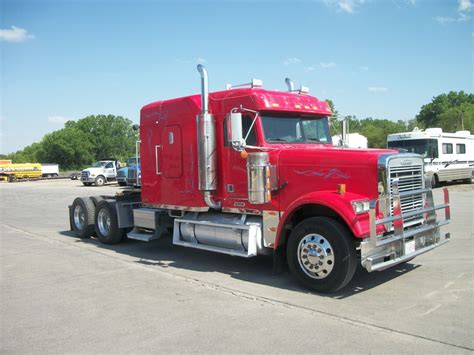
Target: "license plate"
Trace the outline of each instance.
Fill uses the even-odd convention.
[[[405,255],[411,254],[415,252],[415,240],[410,240],[412,241],[405,242]]]

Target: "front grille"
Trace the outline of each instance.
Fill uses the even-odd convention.
[[[89,177],[89,172],[87,171],[82,171],[81,174],[81,180],[87,180]]]
[[[123,170],[118,170],[117,175],[117,177],[126,177],[125,171]]]
[[[128,172],[128,177],[126,178],[131,179],[137,180],[136,179],[137,175],[137,170],[135,169],[129,169]]]
[[[423,187],[423,167],[422,163],[418,164],[414,163],[408,166],[390,166],[389,169],[390,197],[393,193],[394,180],[398,180],[399,193],[408,191],[421,190]],[[401,209],[404,214],[408,212],[423,208],[423,193],[406,196],[400,198]],[[412,223],[420,218],[418,215],[414,217],[405,219],[405,223]],[[390,199],[391,212],[393,212],[393,202],[391,198]]]

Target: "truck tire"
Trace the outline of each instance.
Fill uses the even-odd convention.
[[[95,207],[93,202],[90,198],[86,197],[79,197],[74,200],[72,205],[71,218],[72,226],[73,230],[79,238],[90,238],[94,231],[94,221]]]
[[[105,183],[105,178],[103,176],[99,176],[97,177],[96,177],[95,181],[95,185],[98,186],[103,186]]]
[[[107,244],[115,244],[121,242],[124,236],[124,229],[118,227],[118,220],[116,210],[116,202],[109,200],[102,200],[97,204],[95,212],[95,228],[96,234],[98,238],[102,243]]]
[[[317,292],[326,293],[334,292],[341,289],[350,282],[357,268],[357,257],[355,247],[352,241],[352,236],[347,229],[338,222],[330,218],[322,217],[313,217],[300,222],[293,230],[290,235],[287,245],[287,259],[290,270],[299,282],[309,289]]]
[[[118,182],[118,185],[121,186],[125,186],[128,184],[125,182]]]
[[[439,182],[438,178],[436,174],[433,174],[431,178],[431,188],[433,189],[439,186]]]

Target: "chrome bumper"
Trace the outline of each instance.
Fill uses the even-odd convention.
[[[449,223],[450,219],[449,194],[447,188],[443,188],[444,198],[444,204],[435,206],[431,189],[424,189],[398,193],[398,185],[394,185],[393,190],[393,211],[392,216],[377,220],[376,209],[379,200],[371,200],[369,214],[370,222],[370,237],[361,242],[361,264],[369,271],[380,271],[404,262],[414,257],[431,250],[449,241],[450,237],[449,233],[442,235],[440,231],[440,227]],[[408,195],[423,194],[425,203],[423,208],[403,214],[400,205],[400,198]],[[404,227],[404,218],[420,217],[417,226]],[[437,220],[436,211],[444,208],[445,214],[445,220]],[[388,233],[378,234],[376,228],[380,225],[384,225]]]

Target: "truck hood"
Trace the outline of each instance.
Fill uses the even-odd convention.
[[[102,168],[91,167],[83,170],[81,171],[83,172],[88,172],[90,174],[96,174],[104,172]]]
[[[301,195],[314,190],[336,191],[339,184],[345,184],[347,192],[358,194],[367,198],[376,198],[378,194],[378,162],[380,155],[398,153],[392,150],[372,149],[354,149],[331,147],[319,147],[310,149],[306,147],[280,151],[278,156],[279,176],[280,184],[286,182],[293,182],[296,193]]]

